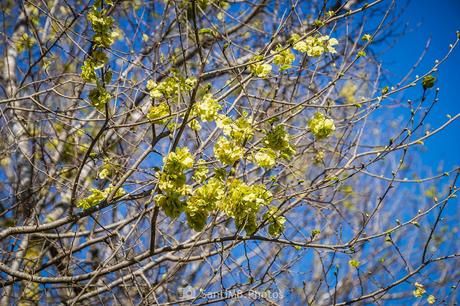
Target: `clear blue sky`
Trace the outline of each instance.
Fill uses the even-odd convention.
[[[456,40],[456,30],[460,31],[460,0],[411,0],[400,19],[401,25],[407,25],[408,32],[405,36],[398,39],[392,50],[381,57],[382,62],[385,68],[390,70],[396,77],[405,75],[420,55],[425,47],[427,40],[431,38],[430,48],[420,66],[412,75],[425,73],[433,64],[436,59],[441,59],[447,51],[450,44]],[[436,86],[440,88],[440,100],[428,119],[433,129],[446,121],[446,114],[454,115],[460,112],[460,44],[446,63],[441,66],[436,76],[438,80]],[[447,170],[456,166],[460,166],[460,119],[431,140],[425,142],[426,151],[422,153],[423,163],[435,170],[440,161],[444,161],[443,170]],[[405,1],[397,1],[397,11],[401,11],[405,6]],[[405,98],[416,98],[416,96],[409,96]]]

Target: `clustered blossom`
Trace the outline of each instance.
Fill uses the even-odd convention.
[[[187,147],[177,149],[175,152],[169,153],[163,160],[164,165],[163,170],[160,175],[159,183],[159,187],[162,191],[167,193],[174,192],[179,192],[182,194],[187,194],[186,190],[188,189],[185,185],[186,177],[184,171],[189,169],[193,167],[193,158]]]
[[[111,100],[111,95],[105,88],[104,84],[110,82],[113,73],[107,69],[102,73],[100,79],[97,74],[96,71],[104,68],[108,61],[108,57],[103,50],[111,47],[117,35],[113,28],[114,18],[108,15],[108,9],[98,9],[98,5],[95,4],[88,14],[87,18],[91,25],[94,33],[92,40],[95,49],[87,58],[81,68],[81,77],[86,82],[96,83],[96,87],[91,90],[89,94],[89,98],[92,105],[97,108],[100,109]],[[108,4],[113,5],[110,1]]]
[[[81,68],[82,71],[81,74],[82,79],[86,82],[96,83],[98,78],[96,71],[103,68],[106,64],[108,62],[108,58],[106,54],[104,52],[97,50],[96,50],[92,52],[92,53],[84,63]]]
[[[358,88],[357,87],[354,83],[350,82],[348,82],[344,84],[339,93],[339,97],[343,97],[346,101],[348,103],[354,103],[356,100],[355,95],[357,91]]]
[[[218,128],[222,129],[223,133],[228,136],[232,139],[238,144],[242,144],[252,138],[254,134],[254,129],[251,123],[251,118],[243,116],[235,120],[231,118],[224,115],[219,115],[216,122]]]
[[[204,227],[206,223],[209,213],[217,208],[217,203],[223,198],[224,194],[224,185],[219,179],[215,178],[211,178],[207,183],[195,189],[191,197],[187,200],[187,204],[185,210],[189,226],[193,229],[197,231],[201,231]]]
[[[197,164],[197,167],[194,173],[193,178],[193,179],[199,183],[202,183],[207,177],[207,175],[209,171],[210,170],[206,167],[205,162],[203,159],[200,159]]]
[[[223,136],[221,136],[217,141],[214,147],[214,153],[216,157],[219,161],[225,165],[233,165],[235,162],[243,157],[244,152],[243,148],[234,142]]]
[[[327,118],[321,113],[317,112],[312,119],[309,120],[308,125],[309,128],[311,132],[312,132],[316,139],[321,139],[329,137],[335,130],[336,129],[333,120],[329,118]]]
[[[286,131],[282,125],[277,125],[268,131],[265,136],[262,140],[263,147],[258,150],[253,154],[251,158],[258,166],[263,167],[268,169],[273,168],[276,164],[277,157],[278,158],[290,159],[295,152],[295,148],[290,143],[289,135]]]
[[[434,304],[436,301],[436,299],[434,295],[429,295],[427,298],[428,305],[429,304]]]
[[[212,94],[209,93],[204,95],[201,101],[196,103],[194,106],[194,114],[200,116],[201,121],[212,121],[216,119],[218,114],[218,111],[222,109],[222,107],[218,102],[216,99],[214,99]]]
[[[308,56],[314,57],[318,57],[325,53],[330,53],[334,54],[337,53],[334,47],[338,42],[336,38],[331,38],[327,35],[321,36],[322,35],[308,36],[302,40],[299,34],[294,34],[291,36],[291,40],[293,43],[293,48],[298,51],[303,53],[307,53]]]
[[[349,260],[349,265],[355,268],[359,268],[360,264],[361,264],[358,260],[354,259],[350,259],[352,260]]]
[[[152,80],[147,80],[147,90],[149,90],[150,97],[153,99],[160,98],[172,98],[177,96],[181,90],[184,91],[189,91],[195,86],[197,81],[196,78],[190,77],[192,78],[184,78],[180,76],[173,75],[158,83]]]
[[[111,161],[110,158],[105,158],[104,161],[103,165],[100,168],[98,176],[101,179],[106,179],[112,174],[113,166]]]
[[[364,34],[361,39],[364,41],[370,41],[372,40],[372,36],[369,34]]]
[[[435,77],[431,75],[428,75],[424,77],[422,81],[422,85],[425,90],[433,87],[435,83],[436,79]]]
[[[413,292],[413,295],[416,297],[422,297],[426,292],[426,291],[423,285],[417,282],[414,284],[416,288]]]
[[[272,194],[268,191],[264,185],[249,185],[237,179],[233,179],[226,182],[214,177],[204,184],[194,190],[188,199],[184,210],[186,214],[188,223],[190,227],[197,231],[201,231],[206,224],[207,219],[210,213],[217,210],[223,212],[229,217],[233,218],[238,229],[245,230],[247,234],[252,234],[257,228],[257,214],[262,206],[269,205],[272,199]],[[283,230],[281,226],[284,221],[277,216],[275,221],[271,221],[279,232]]]
[[[90,91],[89,94],[89,98],[92,103],[93,106],[100,109],[101,108],[110,101],[111,97],[111,94],[102,86],[98,86]]]
[[[270,74],[272,70],[272,66],[270,64],[262,62],[263,58],[263,56],[255,56],[252,61],[257,61],[256,63],[249,65],[249,68],[252,74],[253,74],[260,78],[265,78]]]
[[[277,125],[269,131],[263,139],[262,142],[266,148],[274,150],[281,158],[290,159],[295,152],[294,147],[290,143],[289,135],[286,131],[282,125]]]
[[[415,285],[415,290],[413,290],[413,293],[414,297],[420,298],[421,297],[426,293],[426,289],[425,289],[424,285],[417,282],[415,282],[414,287]],[[429,295],[427,298],[427,303],[430,304],[434,304],[436,301],[436,297],[433,295]]]
[[[290,49],[285,49],[280,45],[273,51],[270,52],[274,55],[275,53],[273,63],[278,66],[280,66],[280,70],[285,70],[290,68],[295,59],[295,56]]]
[[[106,199],[113,191],[115,187],[113,185],[109,185],[108,187],[103,190],[100,190],[95,188],[91,188],[90,190],[91,194],[87,197],[78,201],[77,202],[77,207],[84,209],[88,209],[92,207],[97,205]],[[120,187],[121,188],[118,188],[115,194],[116,199],[117,198],[122,197],[125,193],[124,189]]]
[[[243,116],[235,120],[224,115],[218,115],[216,122],[218,128],[222,129],[223,134],[228,137],[221,136],[217,141],[214,147],[214,154],[219,161],[225,165],[233,165],[235,162],[243,157],[244,151],[243,147],[244,143],[252,138],[254,134],[254,130],[250,121],[250,118]]]
[[[256,216],[261,206],[269,205],[272,199],[272,195],[270,191],[267,190],[265,186],[260,184],[254,185],[248,185],[242,181],[237,179],[232,179],[227,185],[227,192],[225,196],[219,204],[219,208],[228,216],[234,218],[237,228],[245,230],[248,235],[254,233],[257,228]]]
[[[16,43],[15,45],[16,49],[19,53],[23,52],[25,50],[32,48],[36,41],[36,40],[33,36],[29,36],[27,33],[23,33],[20,38]]]
[[[278,210],[278,208],[274,207],[270,207],[266,213],[264,214],[263,218],[269,222],[269,226],[268,229],[270,235],[275,237],[280,235],[284,230],[284,223],[286,222],[286,218],[277,214]]]
[[[272,195],[263,184],[249,185],[238,179],[223,180],[221,176],[217,175],[206,181],[207,170],[203,161],[199,161],[194,177],[198,178],[202,185],[192,190],[191,186],[186,185],[185,171],[193,167],[193,159],[187,148],[180,148],[170,153],[164,159],[163,171],[158,175],[158,186],[161,192],[154,197],[155,201],[165,212],[167,216],[174,218],[185,212],[189,226],[196,231],[201,231],[206,224],[208,216],[214,211],[222,211],[229,217],[234,219],[236,225],[239,230],[245,230],[247,234],[252,234],[257,228],[257,214],[262,206],[268,206],[272,199]],[[279,235],[283,229],[284,217],[267,215],[263,217],[270,222],[269,232],[275,235]]]
[[[260,167],[269,168],[267,169],[272,168],[275,166],[276,162],[277,154],[273,149],[267,148],[263,148],[254,154],[253,159]]]
[[[98,10],[96,6],[93,6],[87,17],[88,21],[90,22],[95,33],[93,37],[93,42],[96,47],[108,48],[112,45],[114,41],[113,26],[114,22],[114,18],[108,15],[108,11],[106,9]]]
[[[151,120],[151,121],[155,121],[160,118],[163,118],[163,119],[157,121],[161,124],[166,122],[166,118],[163,117],[170,115],[170,110],[169,105],[165,102],[161,102],[161,103],[155,106],[151,106],[147,114],[147,118]]]
[[[190,193],[191,187],[186,184],[186,178],[185,171],[193,167],[193,158],[187,147],[177,149],[175,152],[170,152],[163,160],[163,170],[157,174],[158,180],[158,186],[162,193],[155,196],[155,199],[158,205],[164,209],[166,215],[173,218],[178,217],[183,210],[185,205],[182,197]]]

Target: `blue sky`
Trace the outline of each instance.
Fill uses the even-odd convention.
[[[428,51],[420,66],[414,73],[421,75],[431,68],[436,59],[441,59],[447,52],[450,44],[456,40],[456,31],[460,31],[460,0],[411,0],[399,20],[401,26],[406,25],[408,32],[402,37],[398,39],[392,49],[380,58],[384,67],[393,73],[396,80],[405,75],[418,58],[424,49],[427,41],[431,38],[431,43]],[[446,114],[454,115],[460,112],[460,46],[457,46],[450,58],[440,68],[436,75],[438,79],[436,86],[440,88],[440,99],[427,121],[434,128],[439,126],[447,120]],[[435,170],[442,160],[444,171],[460,165],[460,119],[445,130],[425,142],[425,149],[421,156],[423,163]],[[405,1],[396,1],[398,13],[405,8]],[[406,99],[414,99],[418,96],[407,96]]]

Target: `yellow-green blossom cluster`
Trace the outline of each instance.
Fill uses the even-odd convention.
[[[87,18],[91,25],[94,32],[93,38],[92,40],[95,47],[108,48],[113,44],[114,40],[113,34],[113,30],[114,18],[108,15],[108,11],[105,9],[98,10],[98,6],[94,5],[88,14]]]
[[[215,178],[211,178],[207,183],[195,189],[192,194],[187,201],[185,211],[187,218],[188,223],[191,228],[197,231],[201,231],[205,225],[210,212],[215,210],[219,201],[223,198],[225,192],[224,189],[224,184],[219,179]]]
[[[370,41],[372,40],[372,36],[369,34],[364,34],[361,39],[364,41]]]
[[[242,158],[244,153],[244,149],[233,141],[221,135],[217,141],[214,147],[214,152],[215,156],[219,161],[225,165],[232,165],[238,160]]]
[[[153,106],[151,106],[146,117],[152,121],[157,121],[157,119],[165,117],[169,115],[170,115],[170,110],[169,106],[166,102],[162,102],[157,105]],[[162,124],[166,122],[166,118],[160,120],[158,120],[158,123]]]
[[[18,41],[16,41],[15,46],[17,51],[20,53],[28,49],[32,48],[36,41],[34,37],[33,36],[29,36],[27,33],[23,33]]]
[[[201,101],[196,103],[194,106],[194,115],[196,115],[200,117],[202,121],[212,121],[216,119],[218,114],[218,111],[223,108],[222,107],[218,102],[216,99],[214,99],[212,94],[208,93],[203,96],[203,97]]]
[[[268,169],[274,167],[276,163],[277,153],[273,149],[269,148],[263,148],[256,152],[253,156],[253,160],[258,166],[263,167]]]
[[[266,213],[265,213],[263,218],[269,222],[269,225],[268,230],[270,235],[275,236],[279,236],[284,230],[284,224],[286,221],[285,217],[281,216],[277,214],[278,210],[278,208],[274,207],[270,207]]]
[[[108,195],[112,193],[115,187],[111,185],[108,186],[108,187],[103,190],[100,190],[95,188],[91,188],[90,190],[91,194],[86,198],[77,201],[77,207],[79,207],[83,209],[88,209],[99,204],[101,202],[105,200],[108,196]],[[125,193],[124,189],[120,187],[116,192],[115,197],[117,198],[122,197]]]
[[[263,63],[263,56],[259,55],[261,56],[255,56],[252,60],[257,62],[249,65],[249,69],[251,73],[260,78],[265,78],[270,74],[272,70],[272,66],[271,65],[267,63]]]
[[[209,170],[205,164],[205,161],[201,159],[197,162],[197,167],[194,173],[193,178],[196,182],[201,183],[206,180]]]
[[[97,86],[96,88],[92,89],[89,93],[89,98],[93,106],[100,109],[101,108],[110,101],[111,97],[111,94],[102,86]]]
[[[282,158],[288,159],[292,157],[293,154],[295,154],[295,149],[290,142],[290,138],[283,125],[277,125],[270,130],[263,139],[262,142],[266,148],[271,149],[277,153]]]
[[[158,83],[152,80],[147,80],[147,89],[152,99],[159,98],[172,98],[177,96],[180,91],[188,91],[192,89],[196,84],[197,80],[194,78],[184,78],[177,75],[173,75]]]
[[[356,100],[355,96],[358,89],[358,87],[353,83],[349,81],[344,84],[339,93],[339,97],[343,97],[346,101],[348,103],[354,103]]]
[[[316,113],[315,113],[313,118],[308,121],[308,126],[311,132],[312,132],[316,139],[321,139],[329,137],[335,130],[335,128],[334,121],[331,119],[326,117],[324,114],[318,112]]]
[[[291,49],[285,49],[280,45],[273,51],[270,53],[275,54],[273,63],[278,66],[280,66],[280,70],[285,70],[290,68],[295,59],[295,55],[292,53]]]
[[[158,186],[162,193],[155,196],[155,200],[159,206],[163,208],[167,216],[174,218],[179,216],[185,207],[185,203],[182,199],[182,197],[190,193],[191,187],[186,184],[186,176],[185,171],[193,167],[193,158],[187,147],[177,149],[175,152],[170,152],[163,160],[163,169],[158,175]]]
[[[105,158],[104,161],[103,165],[100,167],[98,177],[101,179],[105,179],[109,177],[112,173],[112,164],[109,158]]]
[[[219,161],[226,165],[233,165],[238,160],[243,157],[244,151],[243,145],[254,136],[254,130],[250,121],[250,118],[243,116],[235,120],[224,115],[219,115],[216,121],[217,127],[221,128],[224,134],[229,137],[222,136],[218,139],[214,147],[214,154]]]
[[[221,211],[229,217],[234,219],[236,227],[240,230],[245,230],[247,234],[252,234],[257,228],[257,214],[262,206],[269,205],[272,199],[272,193],[268,191],[264,185],[248,185],[242,181],[237,179],[230,180],[225,183],[220,179],[215,177],[210,179],[204,184],[194,190],[188,199],[184,209],[186,214],[188,223],[190,227],[197,231],[201,231],[206,224],[207,219],[210,213],[214,211]],[[281,232],[284,221],[280,217],[276,217],[275,226],[277,231]]]
[[[362,264],[357,260],[355,259],[351,259],[350,261],[349,259],[349,264],[350,266],[356,268],[360,268],[358,267]]]
[[[428,75],[424,77],[422,83],[423,89],[425,90],[433,87],[436,81],[436,79],[435,77],[431,75]]]
[[[338,44],[337,39],[331,38],[327,35],[322,35],[308,36],[304,39],[301,39],[300,35],[296,34],[291,35],[291,40],[293,44],[293,48],[298,51],[303,53],[307,53],[308,56],[314,57],[318,57],[325,53],[331,53],[333,54],[337,52],[334,46]]]
[[[251,117],[242,116],[235,120],[231,118],[224,115],[219,115],[216,121],[217,127],[221,128],[224,134],[228,136],[232,139],[238,144],[242,144],[252,138],[254,134],[254,129],[251,123]]]
[[[108,15],[108,9],[99,9],[100,5],[100,1],[96,1],[96,2],[89,11],[87,18],[91,25],[94,32],[92,39],[93,49],[84,63],[81,68],[81,77],[86,82],[96,83],[96,87],[90,91],[89,96],[90,101],[93,106],[100,109],[111,100],[111,95],[106,89],[104,85],[110,81],[113,73],[106,68],[108,58],[103,50],[111,47],[117,34],[113,29],[114,19]],[[99,77],[96,70],[102,70]],[[112,5],[110,1],[106,3]]]
[[[158,175],[158,187],[161,192],[154,197],[156,202],[164,211],[167,216],[174,218],[185,212],[189,226],[196,231],[201,231],[205,226],[209,215],[214,212],[222,212],[227,216],[233,219],[238,230],[245,230],[247,234],[253,234],[257,228],[257,215],[261,207],[270,205],[272,198],[271,193],[263,184],[249,185],[238,179],[225,179],[225,175],[216,175],[208,179],[207,175],[209,170],[204,160],[198,161],[193,178],[197,182],[202,184],[193,190],[186,182],[185,171],[192,168],[194,163],[192,156],[187,148],[180,148],[170,153],[163,160],[163,170]],[[265,219],[269,218],[269,232],[273,235],[278,235],[283,231],[285,219],[280,216],[264,215]],[[223,161],[227,164],[234,163],[235,157],[230,161]],[[222,140],[235,143],[223,136]],[[237,158],[241,157],[242,152]]]
[[[422,297],[426,292],[426,291],[423,285],[417,282],[413,285],[417,288],[413,291],[413,295],[416,297]]]
[[[81,74],[82,79],[86,82],[89,82],[96,83],[98,79],[98,74],[97,76],[96,70],[102,69],[107,63],[108,59],[107,55],[103,52],[98,50],[94,50],[88,57],[85,61],[81,68],[82,71]]]
[[[224,198],[219,203],[218,209],[219,208],[228,216],[233,218],[238,229],[244,229],[249,235],[255,232],[257,228],[257,214],[261,206],[265,206],[270,204],[272,200],[272,195],[270,191],[268,191],[264,185],[248,185],[242,181],[237,179],[234,179],[228,183],[226,187],[227,191]]]
[[[176,192],[180,190],[187,189],[184,185],[186,179],[184,171],[193,167],[193,158],[187,147],[183,147],[178,149],[174,152],[169,153],[163,160],[164,165],[163,170],[160,177],[159,184],[160,189],[164,192]],[[186,194],[186,192],[182,192],[180,193]]]
[[[418,298],[421,298],[426,292],[424,285],[417,282],[415,282],[414,287],[415,285],[415,290],[413,290],[413,295]],[[431,305],[432,303],[433,305],[436,301],[436,297],[433,295],[429,295],[427,298],[427,303]]]

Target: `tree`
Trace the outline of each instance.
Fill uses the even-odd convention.
[[[436,73],[458,44],[459,33],[444,57],[421,76],[408,75],[400,81],[391,80],[379,61],[380,46],[393,34],[398,11],[390,1],[247,1],[195,0],[133,1],[99,0],[91,1],[2,1],[1,118],[0,168],[1,260],[0,265],[2,304],[146,304],[241,302],[323,305],[373,303],[451,302],[457,299],[459,252],[455,223],[458,168],[432,175],[418,159],[420,147],[460,116],[449,116],[444,124],[431,130],[422,124],[438,104]]]

